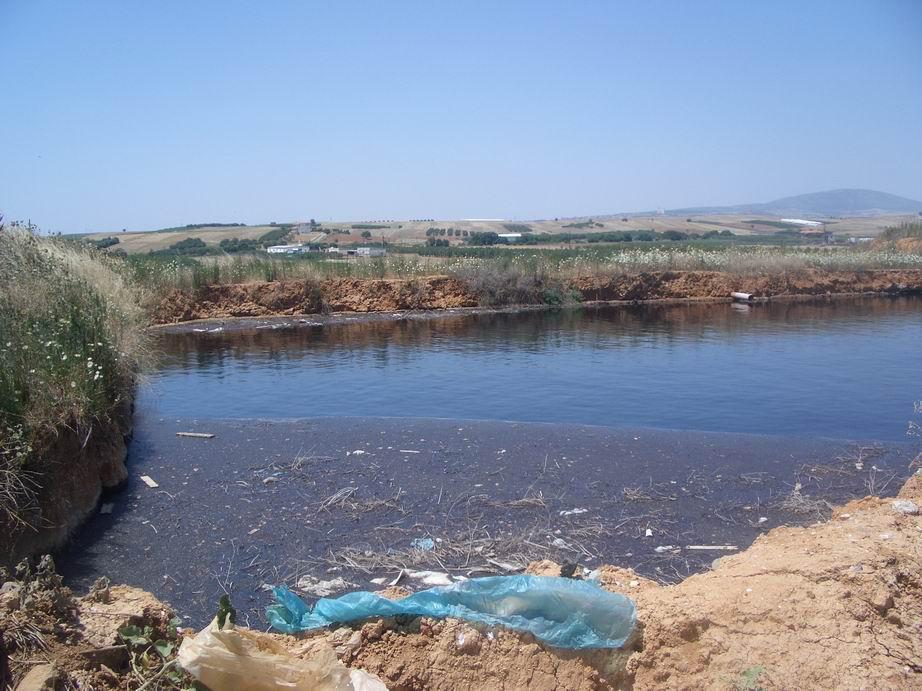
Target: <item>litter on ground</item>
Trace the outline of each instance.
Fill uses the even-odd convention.
[[[158,488],[159,484],[150,477],[150,476],[144,475],[140,476],[141,481],[145,483],[149,488]]]
[[[415,549],[426,551],[430,551],[434,548],[435,544],[434,540],[431,538],[415,538],[410,542],[410,546]]]
[[[337,577],[329,580],[321,580],[309,575],[305,575],[298,580],[295,587],[300,591],[315,597],[326,597],[343,591],[356,586],[341,577]]]
[[[453,618],[530,633],[547,645],[573,649],[616,648],[624,644],[634,629],[636,614],[633,602],[625,596],[603,590],[597,583],[563,578],[522,575],[477,578],[418,592],[400,600],[390,600],[370,592],[355,592],[333,599],[319,599],[311,609],[287,588],[279,586],[273,590],[278,603],[267,609],[267,619],[276,630],[292,634],[364,619],[402,615]]]

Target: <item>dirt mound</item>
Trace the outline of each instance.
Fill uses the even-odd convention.
[[[476,291],[458,279],[442,276],[410,279],[338,279],[217,285],[203,287],[194,291],[171,291],[150,308],[153,322],[158,325],[199,319],[301,315],[325,312],[384,312],[410,310],[438,310],[476,307],[481,301]],[[830,272],[811,269],[797,272],[747,275],[702,271],[649,272],[631,275],[595,276],[572,279],[564,287],[578,293],[582,301],[636,301],[728,299],[731,291],[748,292],[757,297],[810,296],[838,294],[922,292],[922,271],[888,271]]]
[[[865,498],[838,509],[830,521],[807,528],[780,527],[759,538],[746,552],[721,559],[713,571],[693,576],[672,587],[644,589],[634,595],[643,629],[643,648],[631,658],[627,668],[637,688],[709,687],[718,686],[778,688],[920,688],[922,676],[922,517],[901,512],[913,506],[876,498]],[[919,505],[922,500],[922,478],[915,476],[904,488],[899,497]]]
[[[526,635],[500,630],[479,630],[463,622],[422,620],[408,627],[389,620],[373,622],[356,631],[345,628],[318,636],[332,644],[344,662],[378,675],[392,689],[595,689],[618,688],[658,689],[679,688],[920,688],[922,676],[922,517],[911,513],[913,504],[922,504],[922,476],[916,474],[904,487],[899,498],[913,503],[898,505],[894,501],[868,497],[839,508],[830,521],[805,528],[780,527],[767,533],[745,552],[720,559],[712,571],[691,577],[674,586],[663,587],[628,570],[608,565],[599,569],[599,579],[605,589],[626,594],[636,601],[640,625],[635,642],[625,651],[580,654],[545,648]],[[550,561],[532,563],[529,573],[559,576],[560,567]]]
[[[46,444],[34,470],[38,486],[34,501],[20,512],[21,522],[11,524],[0,519],[0,528],[6,537],[0,546],[0,566],[10,567],[24,557],[36,555],[59,547],[85,518],[95,511],[102,491],[116,487],[127,478],[126,456],[127,452],[126,437],[131,431],[131,402],[127,402],[116,418],[97,422],[87,430],[62,426],[53,438]]]
[[[922,238],[903,238],[895,241],[895,247],[898,251],[909,254],[922,254]]]
[[[157,324],[174,323],[198,319],[307,314],[326,312],[375,312],[405,310],[430,310],[477,306],[478,300],[457,279],[440,276],[415,279],[331,279],[320,281],[295,281],[234,284],[206,286],[195,291],[173,290],[151,307],[152,320]]]
[[[50,557],[45,555],[33,571],[25,560],[18,566],[15,578],[5,581],[0,589],[0,688],[30,689],[59,688],[116,689],[137,688],[164,668],[167,659],[154,650],[154,642],[174,649],[178,641],[174,615],[170,608],[145,591],[127,586],[110,586],[105,579],[100,579],[88,595],[77,598],[62,582]],[[181,682],[185,676],[180,670],[169,670],[171,675],[162,677],[164,681]],[[136,639],[131,643],[118,634],[135,631]],[[152,688],[180,688],[172,684]]]
[[[747,292],[756,297],[780,297],[859,293],[896,293],[908,290],[922,290],[922,271],[823,271],[812,269],[805,271],[743,275],[706,271],[653,272],[609,277],[587,277],[573,280],[572,287],[578,290],[585,301],[616,301],[727,298],[732,291]]]

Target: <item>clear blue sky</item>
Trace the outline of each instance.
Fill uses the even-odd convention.
[[[722,2],[373,2],[93,1],[0,0],[0,208],[8,218],[29,218],[50,231],[144,229],[204,221],[490,217],[535,218],[754,201],[838,187],[866,187],[922,199],[922,0]]]

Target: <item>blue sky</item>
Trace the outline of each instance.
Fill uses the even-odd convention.
[[[67,232],[152,228],[206,221],[263,222],[307,218],[348,220],[481,217],[536,218],[755,201],[838,187],[866,187],[922,199],[922,2],[915,0],[757,2],[281,2],[172,2],[0,0],[0,153],[0,210],[9,218],[30,218],[46,230]]]

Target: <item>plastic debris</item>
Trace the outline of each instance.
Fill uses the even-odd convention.
[[[158,488],[159,484],[150,477],[150,476],[144,475],[140,476],[141,481],[145,483],[149,488]]]
[[[633,601],[622,595],[608,592],[591,582],[561,578],[521,575],[477,578],[442,587],[421,591],[401,600],[389,600],[369,592],[354,592],[338,598],[318,600],[312,609],[286,588],[278,587],[273,591],[279,603],[266,609],[268,620],[275,629],[292,634],[352,621],[405,614],[441,618],[451,617],[530,633],[548,645],[572,649],[617,648],[624,644],[634,629],[636,613]]]
[[[207,439],[215,438],[215,434],[211,433],[185,432],[177,432],[175,436]]]
[[[405,573],[411,578],[422,581],[425,585],[436,586],[442,586],[451,585],[452,581],[448,575],[442,572],[428,571],[410,571]]]
[[[430,538],[415,538],[409,543],[412,548],[424,551],[429,551],[433,549],[435,545],[434,539]]]
[[[559,512],[560,517],[580,514],[588,512],[588,509],[582,508],[575,508],[568,510],[563,510]]]
[[[684,549],[693,550],[705,550],[728,551],[738,550],[738,546],[728,545],[689,545]]]
[[[295,587],[299,590],[309,595],[316,597],[326,597],[343,591],[356,586],[356,585],[347,581],[341,577],[337,577],[329,580],[321,580],[309,575],[301,577],[297,582]]]
[[[645,537],[653,537],[653,533],[652,529],[647,528],[645,531]]]
[[[351,670],[338,660],[331,647],[320,648],[310,659],[301,659],[293,656],[268,634],[227,625],[221,630],[214,621],[194,637],[184,637],[178,653],[179,663],[185,670],[208,688],[224,691],[276,691],[281,688],[295,691],[386,691],[386,686],[377,678],[361,670]]]
[[[654,552],[659,553],[663,553],[673,551],[675,551],[677,548],[672,545],[665,545],[661,546],[654,547]]]
[[[768,518],[766,517],[760,517],[758,520],[758,524],[762,524],[768,521]]]
[[[915,502],[904,499],[897,499],[892,502],[892,506],[893,510],[899,513],[907,515],[918,515],[920,511],[919,507]]]
[[[510,573],[522,571],[526,568],[524,565],[513,564],[508,562],[503,562],[495,560],[491,558],[487,558],[486,561],[491,564],[498,567],[503,571]]]

